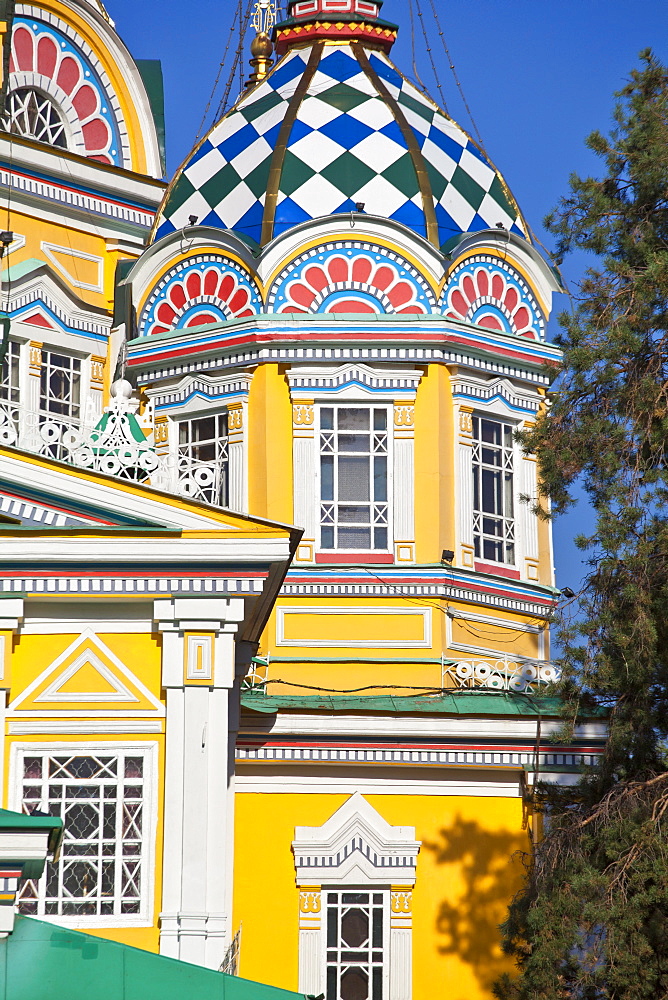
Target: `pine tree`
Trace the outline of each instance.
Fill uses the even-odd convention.
[[[587,552],[589,571],[579,600],[579,618],[564,629],[561,692],[568,718],[596,706],[608,712],[609,739],[603,760],[570,789],[543,788],[546,833],[528,862],[525,885],[511,905],[504,929],[504,949],[516,959],[520,975],[497,982],[495,995],[504,1000],[655,1000],[668,996],[668,610],[668,71],[648,50],[618,97],[610,136],[594,132],[586,143],[605,165],[601,178],[571,176],[570,191],[547,221],[560,256],[579,249],[596,256],[579,287],[573,312],[560,317],[564,357],[551,407],[523,441],[538,457],[544,488],[555,515],[569,508],[575,483],[582,482],[597,517],[592,535],[577,542]]]

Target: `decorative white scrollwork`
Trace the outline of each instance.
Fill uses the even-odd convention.
[[[525,693],[530,693],[557,681],[560,677],[556,667],[548,661],[527,660],[520,658],[513,659],[505,657],[497,659],[460,660],[456,662],[443,661],[442,687],[472,688],[494,690],[504,690]]]
[[[153,446],[153,411],[149,406],[140,417],[137,413],[139,402],[133,398],[133,387],[124,379],[111,385],[111,402],[99,421],[93,411],[87,412],[79,419],[52,414],[46,411],[35,411],[7,402],[0,402],[0,445],[18,448],[97,472],[148,485],[193,499],[211,503],[219,503],[222,471],[217,464],[199,461],[185,455],[157,454]]]

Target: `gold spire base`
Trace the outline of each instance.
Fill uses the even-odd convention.
[[[250,64],[253,69],[252,73],[246,82],[246,88],[252,87],[263,80],[267,75],[273,64],[273,45],[269,35],[264,32],[258,32],[251,44],[251,56]]]

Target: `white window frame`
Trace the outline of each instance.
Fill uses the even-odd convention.
[[[387,400],[367,399],[319,400],[316,406],[315,462],[316,482],[316,550],[324,555],[362,553],[367,555],[374,554],[387,554],[393,551],[394,536],[393,511],[393,403]],[[374,433],[373,422],[373,410],[382,410],[386,417],[384,432],[386,440],[385,455],[387,461],[386,484],[386,501],[376,501],[386,507],[386,525],[378,524],[377,527],[386,527],[387,535],[385,547],[346,548],[335,545],[331,547],[324,547],[322,543],[323,507],[327,502],[322,500],[322,488],[321,459],[323,454],[322,441],[323,432],[322,423],[322,412],[328,409],[338,411],[346,409],[358,409],[367,410],[370,415],[369,433],[373,444]],[[374,530],[373,509],[376,502],[371,497],[369,503],[371,518],[369,527],[372,543]],[[331,505],[335,508],[342,503],[335,495]],[[376,452],[372,450],[366,454],[372,461]],[[336,542],[337,522],[333,522]],[[349,506],[356,506],[355,501],[350,501]],[[334,455],[339,453],[333,450]]]
[[[191,482],[191,490],[187,495],[199,500],[228,507],[230,497],[230,433],[228,412],[226,408],[200,412],[176,413],[170,415],[174,428],[173,441],[174,456],[177,462],[179,485],[186,476],[186,469]],[[184,449],[193,445],[181,445],[181,425],[209,419],[225,422],[225,435],[210,440],[216,444],[217,457],[214,464],[215,468],[211,470],[211,463],[193,459],[185,453]],[[219,478],[221,467],[218,451],[224,454],[225,477]],[[217,495],[217,499],[212,496],[212,490]]]
[[[299,991],[308,994],[326,994],[327,944],[327,892],[348,892],[383,893],[386,900],[384,929],[387,939],[383,960],[383,1000],[412,1000],[412,893],[415,882],[417,856],[421,845],[415,838],[415,827],[391,827],[360,793],[356,792],[320,827],[296,827],[292,846],[295,860],[296,878],[300,893],[299,956]]]
[[[373,948],[371,944],[366,950],[372,953],[380,951],[382,956],[380,961],[381,977],[381,994],[379,998],[374,995],[373,975],[369,975],[368,1000],[388,1000],[390,983],[390,885],[385,888],[373,885],[363,884],[357,886],[343,885],[323,885],[321,892],[323,915],[321,931],[322,939],[322,964],[324,971],[324,984],[325,1000],[338,1000],[338,992],[330,998],[329,981],[329,969],[336,968],[339,972],[346,964],[363,966],[367,964],[372,972],[373,962],[353,961],[344,964],[341,954],[333,962],[329,959],[333,951],[341,953],[346,949],[337,945],[334,949],[328,944],[330,894],[337,894],[341,900],[339,906],[343,908],[343,896],[362,894],[368,895],[371,907],[374,907],[374,897],[380,897],[380,906],[382,910],[382,940],[379,948]],[[369,937],[374,933],[370,920]],[[355,903],[350,903],[351,908],[355,908]]]
[[[4,409],[19,406],[21,401],[23,346],[20,341],[10,338],[7,347],[7,351],[3,360],[0,372],[0,404]],[[11,386],[11,366],[7,364],[12,358],[16,361],[17,386]],[[5,379],[5,367],[7,377]]]
[[[482,484],[479,485],[481,509],[477,510],[475,506],[475,490],[472,490],[472,531],[474,548],[479,541],[480,551],[475,553],[476,561],[515,569],[519,564],[518,541],[518,500],[517,493],[518,463],[517,447],[513,436],[517,426],[516,422],[500,414],[476,411],[472,415],[472,443],[471,466],[474,483],[476,476],[476,467],[483,469],[482,455],[476,460],[476,450],[481,452],[485,444],[475,434],[476,420],[480,428],[482,421],[499,425],[501,429],[501,444],[489,446],[500,450],[502,461],[501,465],[492,467],[493,471],[499,471],[502,476],[509,471],[511,476],[511,491],[512,513],[489,514],[488,517],[502,522],[503,535],[498,537],[503,550],[503,559],[497,559],[486,556],[484,552],[485,533],[484,529],[485,513],[482,509]],[[510,446],[503,442],[504,431],[506,427],[510,429],[511,441]],[[507,551],[508,545],[512,543],[512,559],[508,558]],[[505,501],[502,483],[502,503]]]
[[[62,420],[71,424],[80,425],[85,404],[86,390],[85,378],[86,374],[84,362],[80,357],[73,353],[46,345],[41,348],[40,382],[39,393],[39,409],[40,415],[55,421]],[[71,399],[67,400],[68,412],[62,413],[49,409],[48,383],[50,366],[50,357],[55,356],[66,359],[70,362],[70,377],[75,373],[78,377],[78,399],[75,403]],[[65,366],[53,365],[53,371],[59,370],[66,371]],[[47,384],[47,394],[42,391],[42,378]],[[78,364],[78,371],[74,373],[74,363]]]
[[[139,912],[135,914],[83,915],[48,914],[44,912],[45,902],[43,895],[39,896],[38,912],[34,915],[39,919],[73,928],[153,926],[155,883],[155,866],[157,811],[157,775],[158,745],[155,741],[128,742],[106,741],[92,745],[70,742],[17,742],[12,745],[10,759],[10,808],[23,813],[23,762],[25,757],[47,756],[93,756],[112,757],[121,753],[131,757],[142,756],[144,761],[143,792],[142,864]],[[38,884],[42,893],[48,874],[46,870]],[[119,860],[121,855],[116,851],[116,856]]]

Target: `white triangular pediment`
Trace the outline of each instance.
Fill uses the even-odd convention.
[[[8,714],[16,714],[26,717],[38,716],[71,717],[104,715],[117,712],[127,716],[165,716],[165,706],[91,629],[86,629],[29,684],[8,706]]]
[[[420,844],[415,838],[415,827],[391,826],[368,802],[360,793],[356,792],[320,827],[296,827],[293,845],[298,883],[302,885],[371,883],[387,885],[396,883],[413,884],[415,880],[415,867]]]
[[[131,691],[92,650],[85,650],[45,688],[35,696],[35,702],[135,702],[139,699]],[[108,686],[92,690],[81,689],[69,690],[65,686],[76,680],[76,676],[88,667]]]

